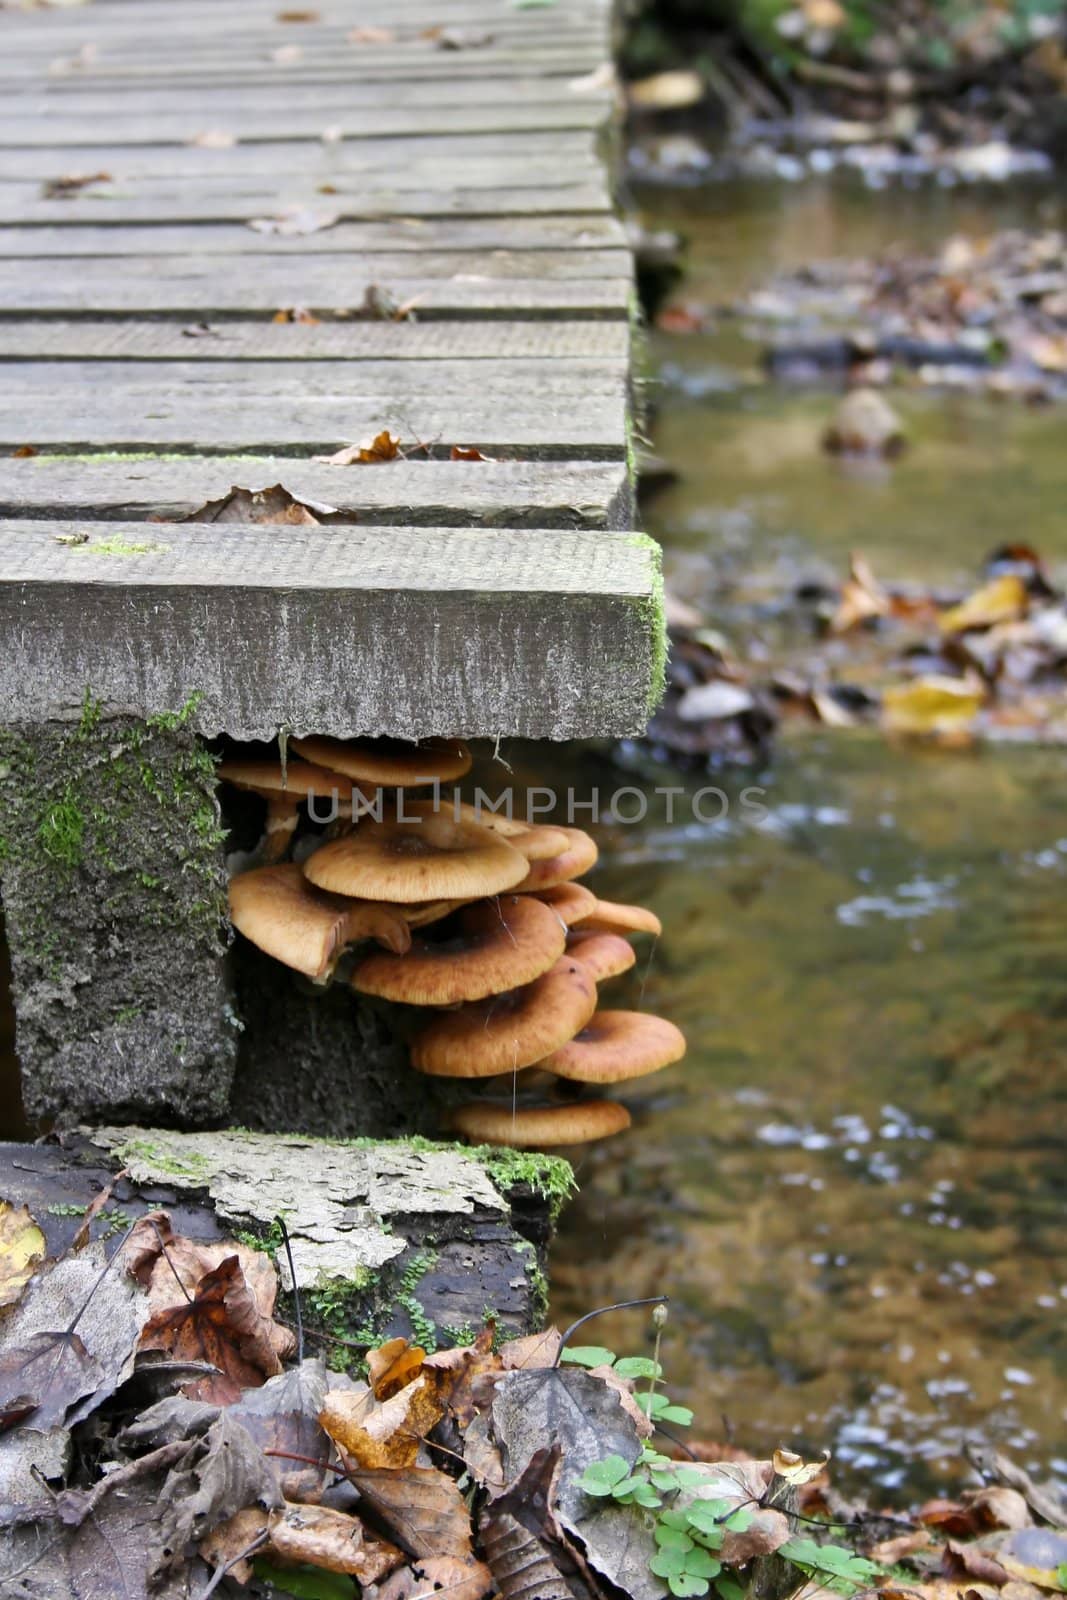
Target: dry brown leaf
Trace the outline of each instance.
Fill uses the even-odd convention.
[[[494,1576],[489,1567],[472,1556],[465,1559],[443,1555],[415,1562],[414,1570],[421,1581],[411,1600],[420,1600],[438,1594],[448,1594],[448,1600],[481,1600],[494,1588]]]
[[[274,1551],[285,1560],[353,1576],[363,1586],[375,1583],[404,1564],[404,1555],[397,1547],[368,1533],[360,1521],[341,1511],[322,1506],[287,1503],[283,1508],[272,1513],[270,1519],[270,1542]]]
[[[275,1346],[273,1325],[260,1312],[235,1252],[199,1280],[193,1298],[154,1314],[141,1332],[140,1350],[159,1350],[179,1361],[208,1361],[217,1372],[184,1387],[188,1397],[226,1405],[237,1399],[244,1388],[261,1385],[265,1379],[283,1370]]]
[[[100,171],[90,174],[68,174],[45,182],[42,186],[42,199],[67,199],[76,197],[83,189],[94,184],[112,182],[112,176],[109,172]]]
[[[284,525],[318,525],[322,519],[336,514],[336,508],[327,504],[296,499],[281,483],[254,492],[234,485],[220,500],[207,502],[180,521],[199,522]]]
[[[535,1369],[549,1368],[554,1365],[560,1349],[561,1337],[558,1329],[553,1326],[538,1333],[505,1341],[500,1347],[499,1352],[502,1366],[506,1370]]]
[[[1019,574],[1009,573],[992,580],[959,604],[942,613],[939,619],[940,630],[946,634],[961,633],[971,629],[989,628],[998,623],[1014,621],[1026,615],[1029,607],[1029,596],[1025,582]]]
[[[842,588],[838,608],[830,622],[830,631],[835,634],[842,634],[871,619],[889,615],[891,610],[890,596],[877,581],[865,557],[855,553],[850,556],[850,574]]]
[[[313,23],[321,20],[320,14],[317,10],[298,9],[286,9],[276,14],[275,21],[280,23],[297,24]]]
[[[126,1168],[112,1177],[98,1192],[86,1210],[80,1224],[71,1241],[70,1248],[72,1252],[77,1252],[85,1248],[89,1243],[92,1223],[110,1201],[116,1186],[121,1179],[127,1176]]]
[[[494,459],[486,456],[474,446],[470,448],[453,445],[450,451],[450,460],[454,461],[475,462],[487,462]]]
[[[937,1547],[934,1538],[927,1529],[919,1529],[883,1541],[873,1547],[869,1553],[870,1559],[883,1566],[890,1567],[920,1552],[932,1550]]]
[[[574,1592],[557,1567],[546,1544],[508,1512],[491,1511],[482,1517],[479,1530],[482,1545],[489,1567],[503,1600],[523,1600],[532,1593],[539,1600],[574,1600]]]
[[[273,1263],[267,1253],[234,1241],[202,1242],[174,1234],[166,1212],[150,1213],[138,1220],[123,1246],[123,1260],[127,1271],[148,1290],[149,1310],[153,1314],[173,1307],[179,1298],[193,1296],[204,1276],[218,1269],[227,1258],[236,1256],[245,1282],[252,1293],[258,1313],[271,1327],[271,1341],[281,1360],[292,1354],[296,1343],[291,1332],[272,1321],[278,1290],[278,1275]]]
[[[964,1543],[949,1539],[942,1556],[941,1574],[949,1579],[970,1578],[999,1587],[1008,1581],[1010,1574],[993,1555],[975,1544]]]
[[[887,689],[882,695],[882,723],[887,731],[906,734],[949,733],[968,729],[986,698],[985,688],[971,680],[929,676],[908,684]]]
[[[38,449],[31,445],[22,445],[11,452],[14,459],[26,459],[34,457],[38,455]]]
[[[399,454],[399,441],[386,428],[372,438],[343,448],[333,455],[312,457],[314,461],[321,464],[344,466],[355,464],[378,464],[395,460]]]
[[[298,324],[312,326],[318,326],[320,320],[308,308],[300,306],[281,307],[274,314],[271,320],[276,324]]]
[[[419,1376],[384,1402],[377,1402],[371,1389],[334,1392],[328,1395],[319,1419],[324,1429],[359,1467],[370,1469],[413,1467],[420,1442],[444,1414],[444,1406],[438,1399],[429,1379]]]
[[[410,1467],[398,1470],[351,1470],[350,1479],[377,1519],[408,1555],[419,1559],[447,1555],[466,1561],[472,1558],[472,1534],[468,1509],[455,1481],[438,1469]]]
[[[224,1567],[228,1575],[241,1584],[248,1583],[253,1571],[252,1556],[246,1553],[254,1544],[266,1543],[268,1514],[262,1507],[254,1506],[240,1511],[210,1532],[199,1545],[199,1555],[214,1568]]]
[[[639,1436],[643,1438],[650,1438],[655,1428],[646,1412],[639,1406],[634,1396],[634,1382],[621,1377],[610,1364],[592,1368],[591,1372],[617,1394],[623,1409],[634,1423]]]
[[[771,1463],[774,1475],[797,1487],[810,1483],[824,1471],[830,1458],[828,1450],[817,1462],[805,1462],[802,1456],[783,1448],[774,1450]]]
[[[488,1322],[472,1345],[435,1353],[426,1359],[425,1370],[436,1388],[436,1393],[461,1430],[465,1430],[488,1401],[487,1385],[483,1380],[494,1377],[503,1370],[502,1362],[492,1349],[496,1325]]]

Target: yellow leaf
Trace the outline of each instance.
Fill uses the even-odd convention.
[[[985,690],[973,681],[936,676],[931,676],[885,690],[882,699],[882,724],[888,731],[915,734],[956,731],[969,725],[985,700]]]
[[[824,1470],[830,1458],[830,1451],[824,1452],[822,1458],[816,1462],[806,1463],[800,1455],[788,1450],[780,1448],[773,1453],[772,1464],[775,1475],[798,1487],[811,1482]]]
[[[26,1206],[15,1207],[6,1201],[0,1201],[0,1309],[15,1304],[46,1253],[46,1241]]]
[[[421,1375],[383,1402],[375,1401],[373,1390],[332,1392],[327,1398],[319,1420],[325,1430],[360,1467],[372,1469],[393,1469],[414,1466],[420,1441],[444,1415],[444,1406],[425,1375]]]
[[[959,633],[971,629],[984,628],[1025,616],[1028,609],[1028,591],[1022,578],[1016,574],[1006,574],[985,585],[959,604],[940,614],[939,623],[941,631],[948,634]]]

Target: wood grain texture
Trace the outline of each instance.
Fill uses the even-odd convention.
[[[416,739],[447,728],[457,736],[520,735],[561,739],[642,730],[656,669],[658,564],[649,543],[627,534],[535,530],[305,528],[117,523],[80,544],[60,543],[85,531],[75,522],[47,524],[14,521],[0,525],[0,720],[45,720],[68,715],[83,702],[87,686],[108,705],[144,716],[173,710],[198,695],[195,723],[206,735],[226,730],[240,739],[270,739],[284,726],[297,734],[391,734]]]

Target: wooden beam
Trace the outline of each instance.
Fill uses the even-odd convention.
[[[663,648],[658,553],[652,542],[632,534],[555,531],[116,523],[87,529],[79,522],[0,522],[0,721],[42,721],[74,715],[87,693],[142,717],[176,711],[197,697],[193,723],[207,735],[226,731],[239,739],[271,739],[283,727],[295,733],[487,736],[502,734],[558,739],[639,733],[647,720],[651,689],[658,693]]]

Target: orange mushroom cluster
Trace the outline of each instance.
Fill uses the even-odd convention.
[[[410,1049],[412,1067],[432,1077],[488,1081],[490,1096],[456,1107],[449,1116],[452,1130],[476,1141],[534,1147],[571,1144],[621,1131],[631,1121],[625,1107],[608,1099],[576,1099],[571,1085],[608,1086],[656,1071],[683,1057],[686,1042],[677,1027],[658,1016],[598,1008],[598,985],[632,968],[636,958],[628,936],[660,933],[660,922],[649,910],[602,901],[576,879],[596,864],[597,846],[578,828],[526,824],[440,794],[440,784],[455,782],[470,769],[470,752],[453,740],[408,747],[391,741],[293,740],[298,759],[281,764],[225,761],[219,771],[224,780],[267,798],[267,827],[262,863],[231,879],[231,918],[238,931],[268,953],[319,983],[330,979],[344,950],[355,947],[347,980],[359,994],[430,1012],[415,1024]],[[304,798],[334,794],[336,818],[303,863],[283,860],[295,832]],[[369,807],[368,788],[398,790],[398,805]],[[405,790],[436,784],[433,800],[409,799]],[[530,1082],[542,1091],[540,1103],[526,1104]]]

